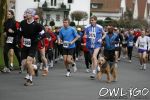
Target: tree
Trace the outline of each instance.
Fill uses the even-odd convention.
[[[79,25],[79,21],[84,20],[86,20],[88,18],[88,14],[86,12],[82,11],[75,11],[71,13],[71,19],[77,21],[78,21],[78,25]]]
[[[40,20],[41,24],[43,24],[43,12],[42,8],[38,7],[36,10],[36,15],[38,15]]]
[[[70,22],[70,26],[76,26],[75,22]]]
[[[6,19],[7,15],[7,0],[0,0],[0,45],[1,45],[5,44],[3,42],[4,37],[1,35],[3,31],[3,24]],[[2,37],[1,38],[1,36],[2,36]]]
[[[132,20],[133,20],[133,11],[132,11],[127,8],[127,10],[124,15],[125,19]]]
[[[3,23],[6,18],[7,10],[7,0],[1,0],[0,3],[0,37],[3,29],[2,26],[3,28]]]
[[[52,27],[55,26],[55,22],[54,21],[50,21],[49,25]]]

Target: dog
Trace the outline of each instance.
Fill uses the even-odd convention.
[[[105,57],[101,56],[100,56],[98,60],[98,65],[97,70],[98,68],[97,75],[97,79],[100,80],[101,80],[102,76],[102,74],[106,74],[107,76],[107,83],[110,83],[112,81],[116,81],[117,79],[117,65],[115,64],[111,64],[108,62],[107,62]]]

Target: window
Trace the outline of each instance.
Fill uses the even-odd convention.
[[[50,20],[51,17],[50,14],[46,14],[46,19],[49,20]]]
[[[51,0],[51,6],[53,6],[53,0]]]
[[[57,0],[54,0],[54,6],[58,5],[57,4]]]
[[[40,2],[40,0],[34,0],[34,2]]]
[[[73,0],[68,0],[68,3],[73,3]]]
[[[56,21],[60,21],[60,15],[56,15]]]
[[[93,4],[92,3],[91,8],[98,8],[98,4]]]
[[[97,5],[97,3],[93,3],[92,5],[91,3],[91,8],[95,9],[99,8],[100,10],[103,6],[103,4],[102,3],[98,3]]]

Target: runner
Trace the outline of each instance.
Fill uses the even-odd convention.
[[[53,53],[54,43],[56,39],[56,36],[54,34],[50,29],[48,25],[45,25],[45,29],[46,33],[45,32],[46,37],[45,40],[46,44],[49,44],[45,47],[46,53],[47,58],[48,56],[49,64],[50,68],[53,68],[54,64],[53,66]],[[47,41],[47,42],[46,43],[46,41]]]
[[[65,66],[67,70],[66,76],[68,77],[71,76],[71,72],[69,66],[69,64],[73,65],[72,67],[74,68],[74,72],[78,71],[77,70],[77,68],[75,62],[73,60],[73,55],[75,48],[75,41],[81,36],[79,36],[74,28],[69,26],[70,22],[71,21],[67,18],[66,17],[63,21],[63,26],[60,30],[59,35],[60,39],[59,37],[59,44],[62,40],[63,44],[63,57]]]
[[[49,71],[48,68],[48,62],[46,56],[45,57],[46,51],[46,42],[48,44],[49,41],[45,41],[47,40],[45,36],[45,34],[43,38],[44,39],[39,40],[38,43],[38,54],[39,58],[38,56],[40,62],[40,60],[41,60],[43,64],[42,68],[43,66],[43,70],[42,74],[43,76],[47,76]],[[34,16],[34,22],[35,20],[38,24],[39,23],[39,16],[37,15]],[[41,24],[39,24],[42,28],[43,27],[43,31],[44,29],[44,28]]]
[[[132,53],[134,44],[134,37],[132,29],[131,31],[130,29],[127,41],[127,49],[129,62],[131,63],[132,61],[131,62],[132,57]]]
[[[27,8],[26,13],[27,20],[22,23],[20,29],[21,33],[23,37],[23,41],[22,56],[22,61],[23,59],[22,63],[23,65],[27,70],[28,75],[27,73],[26,78],[27,79],[25,84],[23,85],[28,86],[33,85],[32,77],[35,73],[34,74],[34,69],[38,69],[34,67],[36,66],[33,66],[35,56],[37,49],[37,44],[39,40],[44,33],[44,32],[43,28],[39,24],[35,22],[33,16],[34,18],[35,12],[33,9],[28,9]]]
[[[105,45],[104,46],[104,55],[106,59],[106,60],[110,65],[110,67],[113,67],[113,64],[116,69],[118,66],[116,62],[115,61],[115,45],[119,43],[119,38],[113,31],[113,27],[111,26],[108,27],[108,32],[104,40]],[[112,81],[117,81],[117,76],[113,76],[116,78]],[[117,70],[118,69],[114,70],[117,71]]]
[[[141,65],[140,69],[145,70],[146,70],[146,66],[147,68],[146,64],[147,58],[146,60],[147,55],[147,51],[150,50],[150,46],[149,37],[147,36],[145,36],[145,31],[142,31],[141,34],[141,36],[139,36],[136,42],[136,45],[135,45],[138,49],[140,63],[140,67]]]
[[[97,19],[97,17],[95,16],[91,17],[90,20],[91,24],[86,26],[85,29],[85,33],[87,36],[86,45],[89,51],[92,56],[92,72],[90,78],[93,79],[94,79],[96,74],[97,60],[97,56],[101,46],[102,38],[103,40],[105,36],[104,32],[105,33],[102,26],[101,26],[97,24],[96,25]]]
[[[7,18],[8,18],[4,24],[4,28],[5,42],[3,53],[4,54],[4,58],[5,66],[3,70],[1,71],[4,72],[11,72],[9,71],[13,69],[13,64],[14,58],[13,60],[14,54],[14,49],[16,44],[15,40],[17,35],[17,31],[16,22],[14,18],[14,12],[11,10],[9,10],[7,14]],[[8,59],[8,55],[9,53],[9,57]],[[17,56],[18,58],[18,55]]]
[[[122,34],[122,42],[121,40],[122,44],[121,42],[122,46],[122,52],[123,56],[122,54],[123,58],[126,58],[127,56],[127,31],[122,31],[121,36]]]
[[[81,41],[82,41],[81,46],[82,44],[82,49],[84,53],[85,64],[86,66],[86,72],[89,73],[90,72],[90,68],[92,64],[91,57],[91,55],[86,46],[86,38],[87,38],[86,34],[84,34]]]
[[[115,27],[114,30],[114,32],[117,36],[119,38],[119,42],[115,44],[115,61],[117,64],[118,60],[120,60],[120,56],[119,55],[121,47],[120,48],[121,36],[119,32],[118,28]]]

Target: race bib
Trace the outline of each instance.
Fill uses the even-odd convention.
[[[133,46],[135,44],[133,42],[129,42],[129,46]]]
[[[123,41],[122,44],[127,44],[127,41]]]
[[[31,39],[24,38],[23,45],[27,47],[31,47]]]
[[[96,38],[96,32],[89,32],[89,38],[94,39]]]
[[[95,47],[93,43],[91,46],[91,48],[94,48]]]
[[[70,43],[71,42],[65,41],[63,43],[63,47],[66,48],[68,48]]]
[[[7,39],[6,43],[11,43],[12,45],[14,38],[15,37],[7,37]]]
[[[144,45],[142,44],[138,46],[141,48],[144,48]]]
[[[116,46],[114,47],[119,47],[119,43],[114,45]]]

